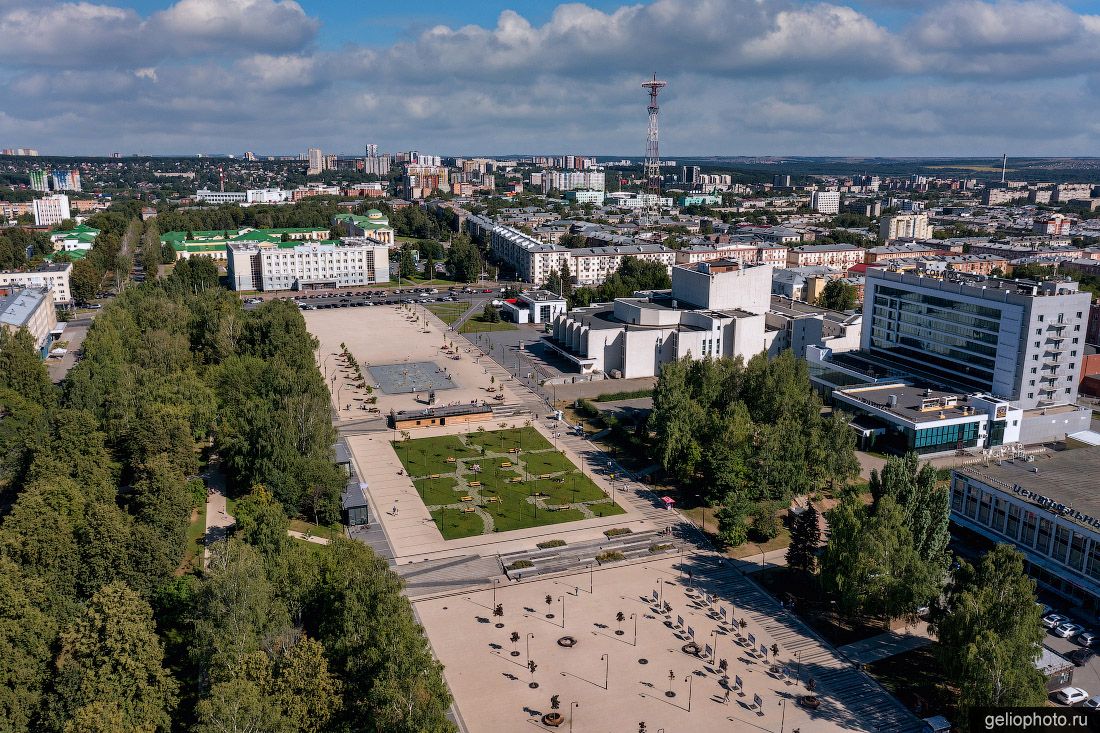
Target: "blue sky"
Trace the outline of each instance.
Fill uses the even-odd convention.
[[[630,4],[605,0],[560,5],[551,1],[367,0],[0,0],[0,147],[33,147],[55,153],[299,152],[310,146],[351,153],[374,141],[385,150],[415,149],[443,154],[576,153],[640,156],[645,147],[645,98],[639,82],[654,70],[671,83],[662,96],[662,150],[668,155],[1100,155],[1100,2],[1083,0],[652,0]]]

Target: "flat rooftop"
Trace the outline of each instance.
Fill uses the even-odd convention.
[[[1091,517],[1100,518],[1100,493],[1096,477],[1100,474],[1100,446],[1046,453],[1029,462],[1023,459],[990,461],[988,465],[980,464],[958,468],[957,472],[977,479],[995,487],[1012,492],[1015,485],[1063,504]],[[1075,518],[1067,513],[1068,518]]]
[[[943,419],[965,417],[971,414],[966,396],[912,385],[897,383],[837,389],[834,394],[880,409],[915,423],[936,423]]]

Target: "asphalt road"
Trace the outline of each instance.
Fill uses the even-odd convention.
[[[95,316],[97,311],[80,312],[71,320],[65,323],[65,328],[61,340],[67,342],[67,353],[61,357],[52,357],[47,359],[47,368],[49,377],[54,384],[60,383],[76,363],[76,353],[81,349],[88,330]]]

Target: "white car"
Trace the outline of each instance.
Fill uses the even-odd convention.
[[[1100,708],[1100,695],[1089,698],[1083,703],[1083,707],[1091,709],[1096,709]]]
[[[1066,705],[1073,705],[1089,699],[1090,695],[1085,690],[1075,687],[1067,687],[1059,690],[1054,693],[1055,699],[1059,702]]]
[[[1095,643],[1100,637],[1095,631],[1084,631],[1078,635],[1076,640],[1081,646],[1088,647]]]
[[[1070,622],[1066,622],[1056,627],[1051,632],[1058,637],[1067,639],[1071,638],[1084,630],[1084,627],[1078,624]]]
[[[1052,614],[1045,615],[1041,620],[1045,627],[1049,629],[1052,629],[1062,624],[1067,622],[1068,619],[1058,614]]]

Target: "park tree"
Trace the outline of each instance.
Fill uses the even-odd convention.
[[[481,257],[476,245],[472,243],[468,235],[462,233],[454,237],[447,252],[445,267],[449,277],[453,280],[461,282],[473,282],[478,279],[481,269]]]
[[[812,503],[807,502],[806,508],[800,513],[793,516],[790,533],[791,540],[786,553],[787,566],[800,570],[812,573],[815,568],[817,551],[820,539],[819,515]]]
[[[718,537],[727,547],[736,547],[748,541],[748,527],[745,521],[748,510],[747,504],[741,496],[731,491],[726,496],[716,514],[718,525]]]
[[[926,562],[946,566],[946,557],[949,534],[950,507],[947,489],[939,482],[935,469],[927,462],[921,465],[916,454],[911,452],[902,457],[889,457],[881,472],[872,470],[868,487],[876,504],[886,497],[892,497],[902,509],[919,554]]]
[[[991,706],[1043,706],[1046,698],[1045,679],[1033,663],[1041,655],[1044,631],[1039,619],[1041,612],[1035,598],[1035,583],[1024,572],[1023,554],[1008,545],[999,544],[974,566],[963,559],[933,612],[932,630],[938,638],[939,654],[948,678],[960,691],[960,707]]]
[[[823,419],[817,442],[819,448],[815,456],[822,481],[832,491],[847,486],[848,482],[859,475],[860,465],[855,453],[855,434],[849,426],[849,415],[834,409],[830,415]]]
[[[163,646],[157,635],[149,604],[123,583],[113,583],[104,587],[90,598],[84,610],[77,615],[61,633],[55,663],[56,673],[49,715],[57,728],[69,733],[87,730],[87,722],[99,718],[118,723],[117,730],[151,731],[169,731],[177,696],[177,683],[163,666],[164,658]]]
[[[858,293],[855,286],[840,279],[834,279],[827,283],[818,299],[817,304],[821,307],[839,311],[847,311],[855,308],[858,298]]]
[[[483,309],[481,320],[488,323],[499,323],[501,320],[500,308],[490,303],[486,303]]]
[[[452,700],[442,677],[442,668],[432,655],[423,631],[414,619],[408,600],[401,593],[401,581],[390,569],[386,562],[361,543],[337,538],[332,545],[323,572],[318,595],[318,638],[325,645],[331,667],[344,681],[343,703],[341,709],[342,722],[354,721],[356,729],[390,733],[450,733],[455,729],[445,716]]]
[[[399,277],[407,279],[414,277],[418,272],[415,260],[414,260],[412,247],[408,245],[401,248],[399,255]]]
[[[779,522],[774,510],[767,504],[759,504],[751,511],[752,532],[760,541],[768,541],[775,538],[779,532]]]
[[[4,721],[4,729],[23,733],[31,730],[50,677],[51,647],[57,635],[57,623],[50,611],[55,602],[50,599],[49,589],[39,578],[25,574],[13,561],[0,557],[0,721]]]
[[[45,365],[37,351],[33,338],[25,328],[13,332],[6,328],[0,328],[0,390],[9,390],[23,398],[47,407],[56,403],[57,397],[56,392],[49,379]]]

